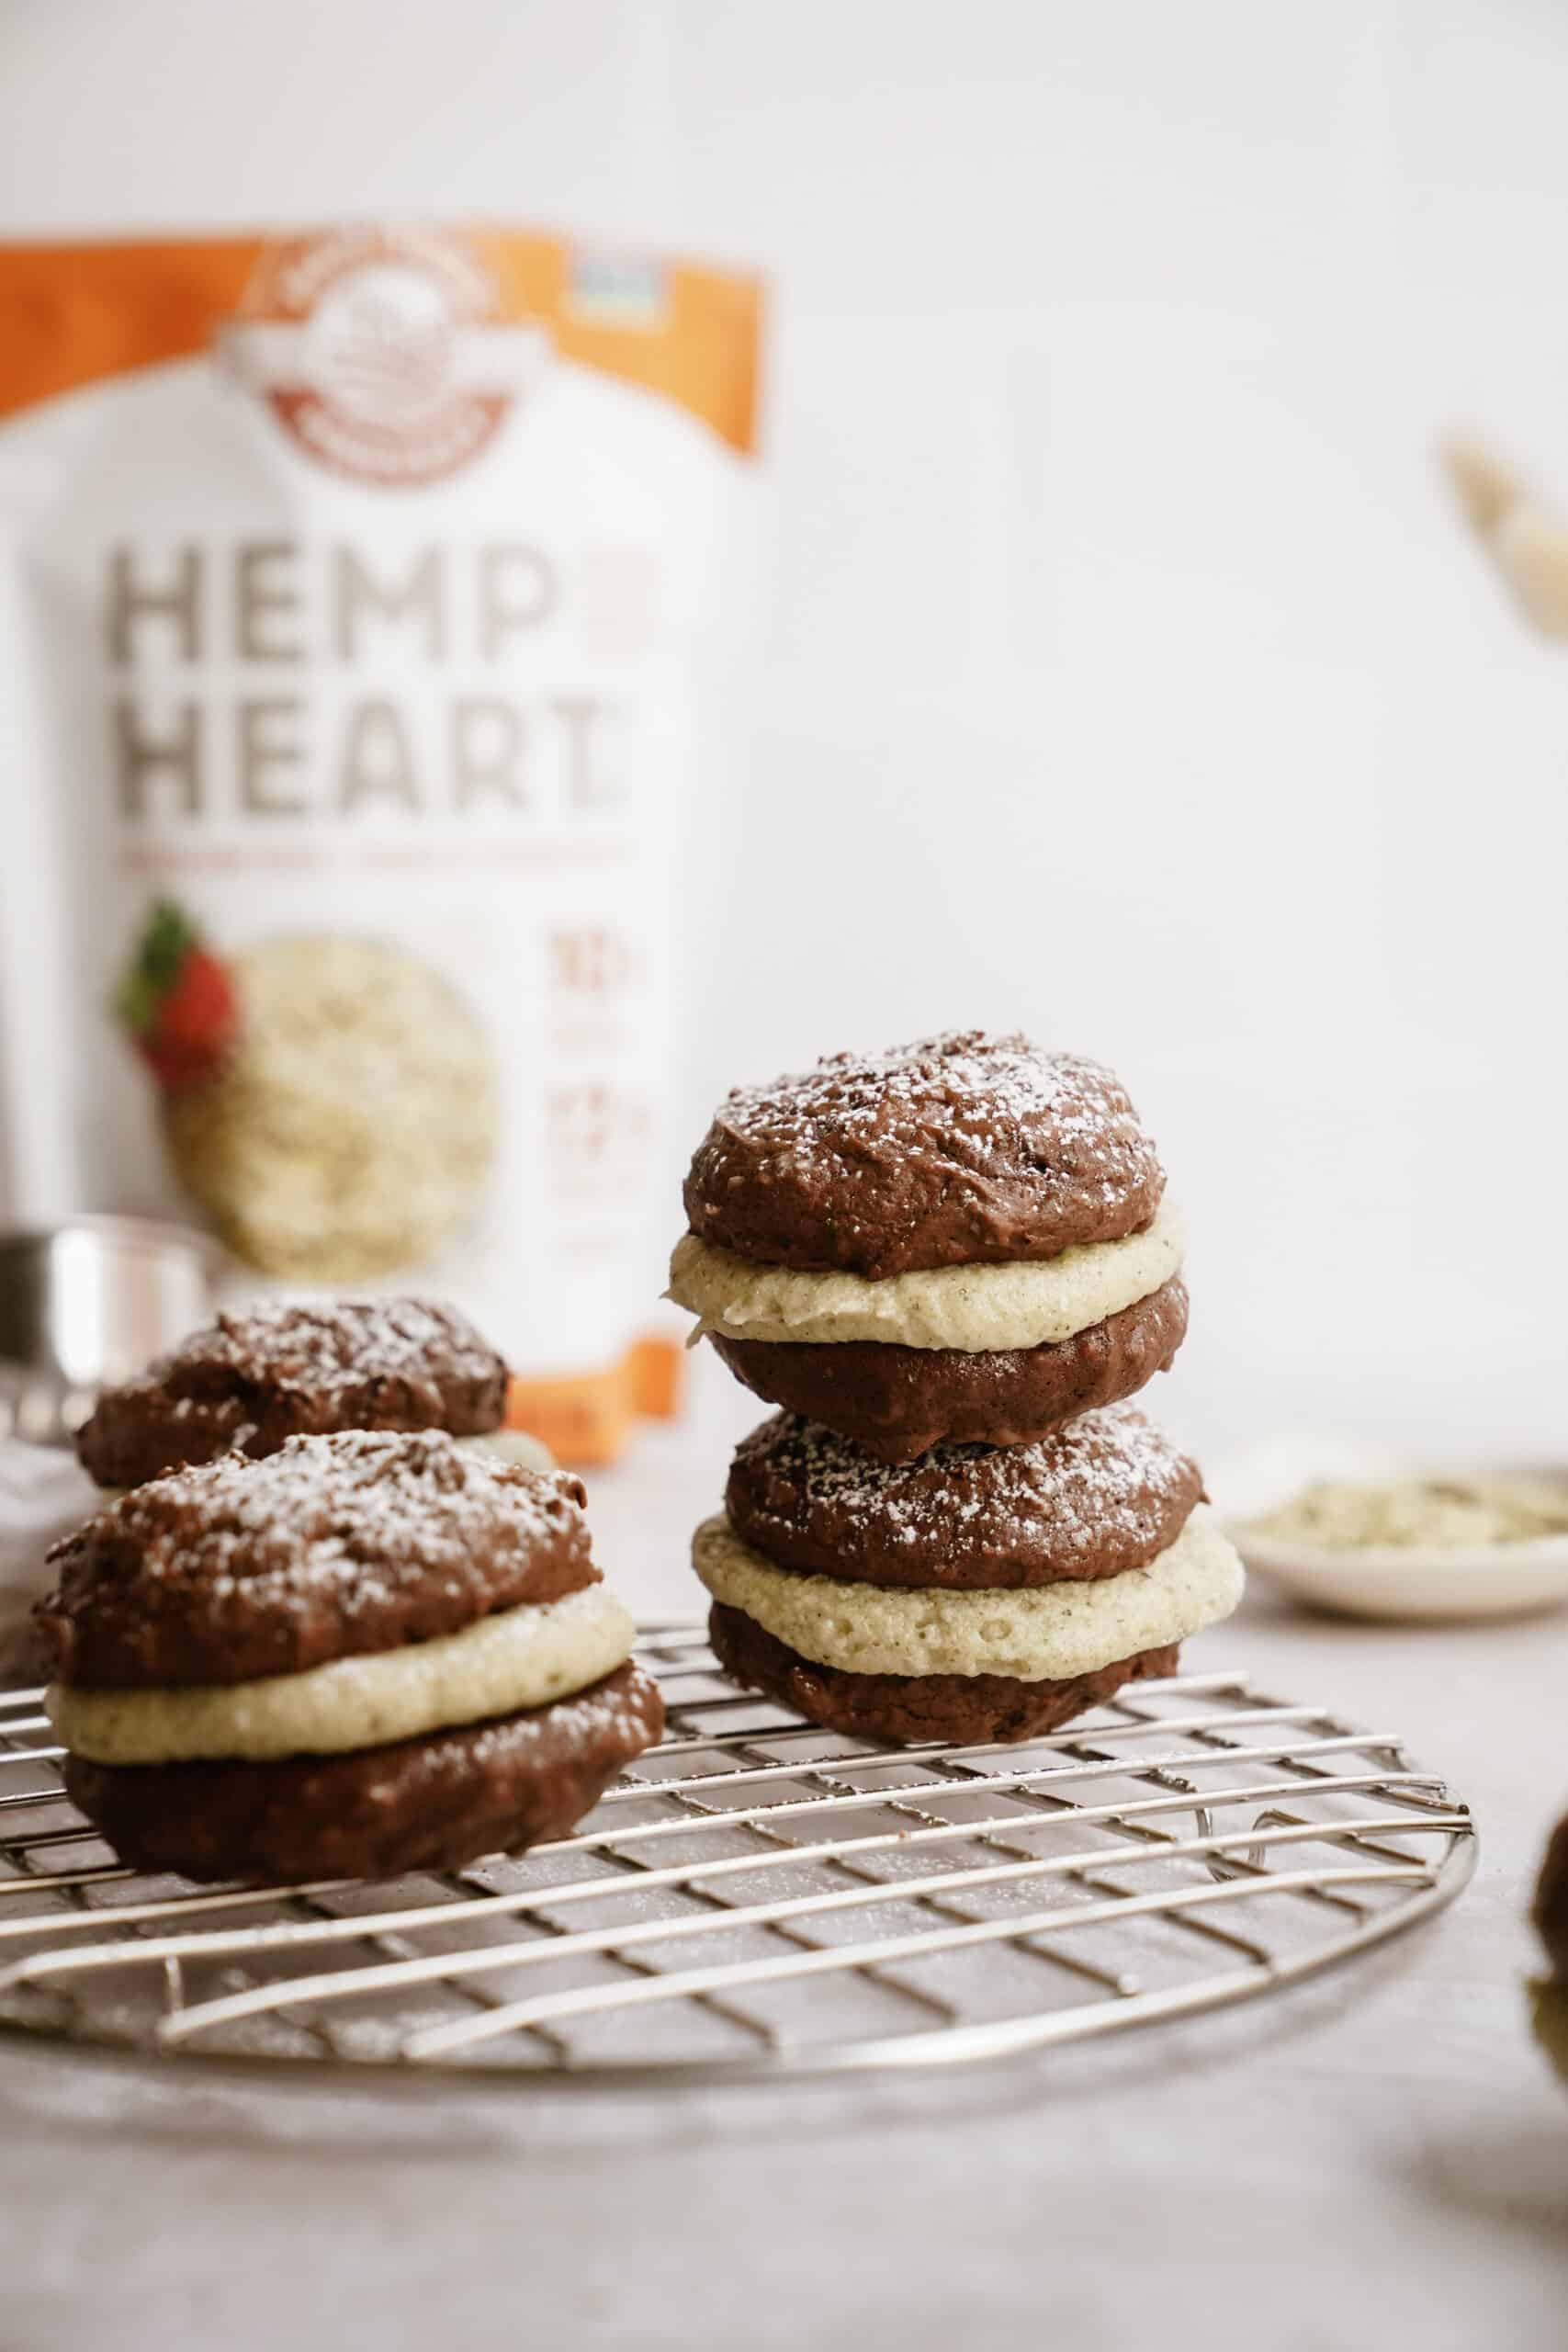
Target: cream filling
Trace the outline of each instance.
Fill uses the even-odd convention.
[[[454,1442],[466,1451],[490,1455],[501,1462],[536,1471],[549,1471],[558,1466],[552,1453],[541,1440],[525,1431],[505,1428],[491,1431],[460,1437]],[[107,1509],[132,1490],[122,1487],[99,1487],[98,1509]]]
[[[704,1522],[694,1538],[694,1566],[714,1600],[740,1611],[786,1645],[815,1663],[863,1674],[1003,1676],[1027,1681],[1065,1679],[1088,1674],[1147,1649],[1166,1646],[1232,1613],[1245,1583],[1240,1560],[1210,1510],[1200,1506],[1174,1542],[1145,1566],[1099,1580],[1065,1581],[1026,1589],[946,1590],[886,1588],[780,1569],[739,1539],[723,1514]]]
[[[493,1457],[499,1462],[536,1471],[547,1472],[558,1466],[554,1456],[543,1441],[525,1430],[502,1427],[492,1431],[457,1438],[455,1442],[463,1450]]]
[[[1060,1342],[1153,1294],[1177,1272],[1183,1258],[1184,1228],[1179,1209],[1164,1202],[1150,1227],[1120,1240],[1081,1245],[1044,1261],[921,1270],[876,1281],[848,1273],[807,1272],[753,1262],[689,1233],[676,1245],[667,1296],[699,1318],[695,1338],[709,1330],[728,1338],[775,1342],[873,1341],[972,1352],[1020,1349]]]
[[[52,1683],[45,1696],[45,1709],[67,1749],[105,1765],[145,1765],[203,1759],[273,1760],[301,1754],[338,1755],[543,1705],[582,1690],[624,1663],[632,1647],[635,1626],[624,1605],[601,1583],[543,1604],[525,1604],[480,1620],[459,1632],[389,1651],[338,1659],[304,1671],[234,1685],[104,1690]]]

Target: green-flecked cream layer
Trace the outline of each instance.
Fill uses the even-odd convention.
[[[1211,1512],[1200,1505],[1176,1539],[1145,1566],[1100,1579],[1066,1581],[1022,1589],[949,1590],[883,1587],[781,1569],[741,1541],[722,1513],[701,1525],[693,1542],[697,1574],[716,1601],[740,1611],[792,1650],[819,1665],[863,1674],[1001,1676],[1026,1681],[1066,1679],[1094,1672],[1143,1651],[1169,1645],[1231,1614],[1245,1582],[1239,1558]]]
[[[45,1708],[67,1749],[105,1765],[149,1765],[208,1759],[276,1760],[296,1755],[344,1753],[468,1724],[572,1696],[619,1667],[631,1653],[635,1628],[626,1609],[602,1583],[543,1604],[525,1604],[483,1619],[459,1632],[389,1651],[346,1657],[296,1673],[232,1685],[96,1690],[55,1683],[46,1691]]]
[[[753,1262],[688,1232],[674,1249],[668,1297],[698,1317],[698,1332],[766,1342],[875,1342],[972,1352],[1021,1349],[1061,1342],[1152,1295],[1180,1269],[1184,1246],[1183,1222],[1174,1204],[1165,1203],[1145,1229],[1119,1240],[1082,1245],[1043,1261],[920,1270],[876,1281],[844,1272],[808,1272]]]

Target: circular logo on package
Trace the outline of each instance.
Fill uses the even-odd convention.
[[[539,324],[510,316],[502,289],[476,241],[446,232],[372,229],[285,241],[268,249],[236,316],[225,324],[220,347],[234,377],[263,401],[299,450],[343,477],[382,487],[420,487],[452,476],[481,454],[541,372],[548,339]]]

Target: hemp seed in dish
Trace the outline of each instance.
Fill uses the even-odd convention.
[[[1247,1523],[1247,1535],[1336,1552],[1369,1549],[1455,1549],[1519,1543],[1568,1534],[1568,1483],[1543,1478],[1473,1478],[1452,1476],[1406,1479],[1382,1486],[1329,1480],[1313,1483],[1279,1508]]]

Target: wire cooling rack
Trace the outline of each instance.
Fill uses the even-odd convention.
[[[463,1871],[387,1883],[206,1890],[120,1867],[64,1799],[37,1690],[0,1695],[0,2027],[186,2062],[483,2072],[560,2082],[707,2080],[975,2061],[1147,2025],[1269,1993],[1409,1928],[1450,1901],[1469,1878],[1476,1849],[1468,1811],[1407,1760],[1395,1734],[1350,1728],[1322,1705],[1281,1702],[1220,1674],[1136,1683],[1061,1732],[1025,1744],[880,1747],[829,1733],[727,1683],[699,1630],[663,1624],[639,1645],[666,1691],[669,1729],[570,1838]]]

